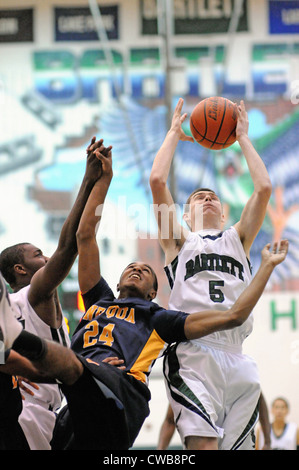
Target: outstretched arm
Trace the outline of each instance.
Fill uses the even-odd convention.
[[[107,156],[104,156],[103,151],[106,155],[106,150],[102,145],[95,153],[96,158],[102,163],[102,176],[96,183],[93,188],[89,197],[81,218],[77,233],[77,241],[79,257],[78,270],[78,277],[80,289],[82,293],[86,293],[97,284],[101,277],[100,269],[99,250],[96,238],[97,229],[101,219],[103,207],[113,174],[112,167],[112,162],[111,147],[109,147]]]
[[[180,140],[193,142],[193,138],[186,135],[183,130],[182,125],[188,114],[181,114],[184,101],[181,98],[178,102],[173,115],[171,126],[166,136],[164,141],[155,158],[153,164],[150,177],[150,183],[158,226],[160,244],[166,255],[166,262],[171,261],[184,242],[186,235],[186,231],[177,220],[177,215],[175,209],[175,204],[167,184],[170,169],[177,145]]]
[[[246,160],[253,183],[254,189],[253,193],[244,208],[240,220],[235,226],[238,232],[248,259],[251,246],[264,221],[272,189],[271,182],[266,168],[261,158],[255,149],[248,136],[248,128],[249,126],[247,114],[243,100],[238,107],[238,118],[236,130],[236,136]]]
[[[244,291],[230,309],[225,311],[210,310],[192,314],[187,317],[185,324],[185,334],[188,339],[194,339],[202,337],[217,331],[234,328],[243,324],[250,314],[261,296],[268,281],[276,265],[280,264],[286,257],[288,249],[288,240],[282,240],[280,244],[274,243],[272,252],[270,249],[270,244],[266,245],[262,251],[262,259],[260,267],[250,284]]]
[[[96,142],[94,137],[89,147],[86,165],[85,173],[75,202],[63,226],[59,239],[57,248],[45,266],[36,272],[32,279],[28,296],[29,301],[32,306],[42,318],[44,308],[39,309],[39,305],[42,304],[50,298],[60,283],[65,279],[75,260],[77,253],[76,233],[82,213],[90,193],[95,183],[101,174],[101,164],[92,151],[102,144],[102,140]]]

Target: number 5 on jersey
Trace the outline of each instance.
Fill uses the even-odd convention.
[[[213,302],[217,303],[221,303],[225,300],[223,292],[217,287],[221,286],[219,287],[224,287],[224,281],[209,281],[209,292],[210,298]]]

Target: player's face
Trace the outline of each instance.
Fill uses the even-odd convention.
[[[120,281],[118,285],[118,289],[120,292],[120,296],[128,296],[129,294],[138,296],[147,300],[152,300],[156,296],[156,292],[153,286],[155,281],[154,275],[151,269],[147,264],[140,262],[134,262],[127,266],[123,272],[121,276]]]
[[[187,215],[186,221],[191,227],[193,231],[196,231],[204,228],[219,228],[223,221],[223,217],[222,206],[219,197],[214,193],[210,191],[199,191],[192,196],[190,202]],[[205,223],[209,222],[211,226],[207,227]]]
[[[278,399],[273,403],[271,411],[274,418],[276,419],[285,420],[286,417],[288,413],[288,408],[284,400],[280,400]]]
[[[24,267],[28,273],[32,275],[41,268],[44,267],[48,260],[48,257],[45,256],[40,249],[33,245],[29,244],[24,246]]]

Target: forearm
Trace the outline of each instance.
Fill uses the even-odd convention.
[[[264,163],[260,156],[255,149],[252,143],[247,134],[245,134],[239,137],[239,143],[247,163],[248,167],[254,186],[254,190],[258,192],[262,191],[266,193],[266,197],[270,197],[272,188],[271,185],[271,181],[268,172]]]
[[[261,392],[259,403],[259,419],[264,437],[264,445],[266,446],[270,446],[271,444],[271,427],[269,419],[269,415],[267,406],[266,402],[262,393]]]
[[[154,160],[151,172],[150,178],[150,182],[151,186],[158,184],[166,184],[167,182],[172,162],[177,145],[180,139],[179,135],[175,130],[170,129],[167,134],[165,139],[156,156]]]
[[[105,200],[110,184],[111,179],[102,177],[101,179],[97,181],[93,188],[83,211],[78,228],[76,236],[79,243],[82,240],[91,239],[95,237],[97,228],[99,223],[101,219],[103,207]]]
[[[243,292],[232,307],[228,310],[224,311],[216,310],[209,310],[191,314],[187,318],[185,324],[185,334],[187,339],[195,339],[205,336],[214,332],[234,328],[243,324],[250,314],[262,294],[268,280],[274,268],[269,262],[261,265],[257,273],[251,283]]]
[[[235,226],[238,232],[246,254],[249,257],[251,247],[264,221],[267,209],[272,190],[271,182],[266,168],[261,158],[254,148],[250,140],[246,134],[239,138],[239,142],[246,160],[254,188],[253,192],[246,204],[242,212],[240,220]]]
[[[275,266],[270,263],[262,263],[259,269],[249,285],[243,292],[239,297],[235,303],[228,312],[232,318],[236,320],[237,324],[242,324],[248,317],[258,301],[262,294],[271,275]]]
[[[157,450],[166,450],[168,447],[170,443],[173,436],[175,430],[175,426],[170,423],[166,421],[162,425],[161,429],[158,442]]]
[[[17,376],[22,376],[28,378],[28,379],[36,382],[41,376],[37,370],[29,360],[22,356],[16,353],[15,351],[11,350],[7,360],[5,364],[0,365],[0,372],[8,375]]]
[[[88,178],[84,177],[79,190],[77,197],[69,214],[62,228],[61,233],[59,239],[57,251],[61,251],[66,252],[71,256],[75,256],[77,253],[77,249],[76,234],[83,211],[87,202],[93,186],[93,182],[91,182]]]

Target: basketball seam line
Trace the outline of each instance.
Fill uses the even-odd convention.
[[[224,145],[228,142],[227,141],[234,131],[235,130],[235,128],[232,132],[228,137],[226,141],[224,143],[222,142],[217,142],[213,141],[210,139],[209,139],[201,134],[196,127],[193,122],[191,118],[191,122],[194,128],[199,135],[201,137],[202,137],[201,141],[203,140],[207,140],[209,142],[214,144],[215,143],[219,144],[220,145]]]
[[[224,103],[224,108],[222,118],[217,134],[215,138],[212,146],[211,147],[216,143],[217,139],[217,137],[218,137],[221,130],[223,124],[226,111],[226,106],[227,104],[225,100]]]

